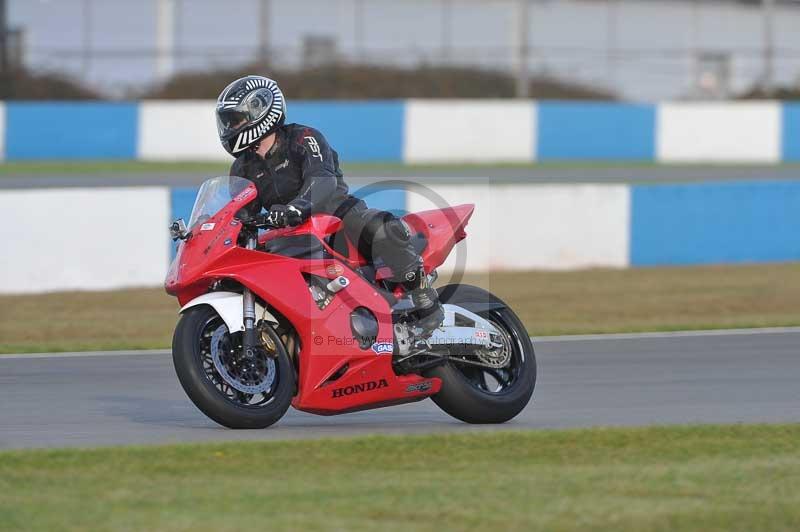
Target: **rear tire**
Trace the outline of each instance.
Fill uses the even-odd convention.
[[[204,365],[201,341],[209,326],[216,327],[224,326],[216,311],[207,304],[191,308],[184,312],[175,330],[172,349],[174,366],[179,380],[185,392],[196,406],[206,415],[219,424],[232,429],[259,429],[268,427],[278,421],[285,413],[290,405],[295,388],[295,379],[292,365],[281,341],[271,328],[267,329],[276,347],[277,355],[275,359],[275,376],[269,396],[264,398],[264,403],[255,405],[239,404],[220,390],[209,375],[209,371],[217,379],[222,378],[218,373]],[[244,396],[233,391],[229,392],[235,397]]]
[[[441,302],[461,306],[493,322],[508,334],[514,349],[508,372],[509,377],[514,376],[508,387],[497,392],[492,392],[481,388],[467,375],[476,373],[480,368],[456,363],[451,361],[427,371],[425,375],[442,379],[442,389],[431,398],[446,413],[464,422],[476,424],[493,424],[506,422],[518,415],[529,403],[535,387],[537,372],[534,350],[528,333],[516,314],[501,300],[487,291],[470,285],[448,285],[439,289]]]

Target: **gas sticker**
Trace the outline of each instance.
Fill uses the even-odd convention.
[[[388,342],[377,342],[373,343],[371,347],[374,352],[379,355],[382,354],[393,354],[393,344]]]

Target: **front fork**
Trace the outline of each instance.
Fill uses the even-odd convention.
[[[255,301],[255,296],[249,288],[245,287],[243,293],[243,316],[244,328],[243,345],[245,356],[253,356],[259,344],[257,337],[257,332],[255,326],[256,322]],[[256,249],[257,243],[257,235],[254,231],[247,235],[246,245],[246,249],[252,250]]]

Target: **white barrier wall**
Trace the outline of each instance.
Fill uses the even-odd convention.
[[[144,101],[139,106],[138,149],[138,158],[143,160],[166,161],[170,160],[205,161],[231,161],[230,157],[220,144],[217,132],[214,100],[198,101]]]
[[[517,102],[505,100],[410,100],[406,103],[404,132],[403,161],[411,163],[446,162],[529,162],[535,160],[536,106],[530,101]]]
[[[735,104],[725,103],[667,103],[659,105],[657,113],[656,150],[658,160],[664,162],[752,162],[775,163],[781,160],[781,105],[776,102],[740,102]]]
[[[459,245],[460,253],[466,253],[466,269],[481,271],[492,269],[565,269],[587,267],[627,267],[629,262],[630,190],[626,185],[488,185],[434,185],[429,187],[435,194],[447,200],[448,204],[475,203],[475,212],[466,229],[468,237]],[[407,207],[410,212],[436,208],[429,194],[408,192]],[[457,261],[455,251],[445,264],[444,271],[453,270]]]
[[[168,265],[169,251],[168,219],[170,210],[169,189],[160,187],[143,188],[4,190],[0,193],[0,209],[5,221],[0,227],[0,239],[3,243],[3,259],[0,263],[0,293],[27,293],[66,290],[106,289],[143,286],[157,286],[163,283]]]

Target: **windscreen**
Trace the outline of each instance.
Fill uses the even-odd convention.
[[[235,197],[253,182],[236,176],[220,176],[205,181],[201,186],[198,192],[190,218],[188,226],[190,230],[199,223],[203,223],[216,214],[230,202]]]

